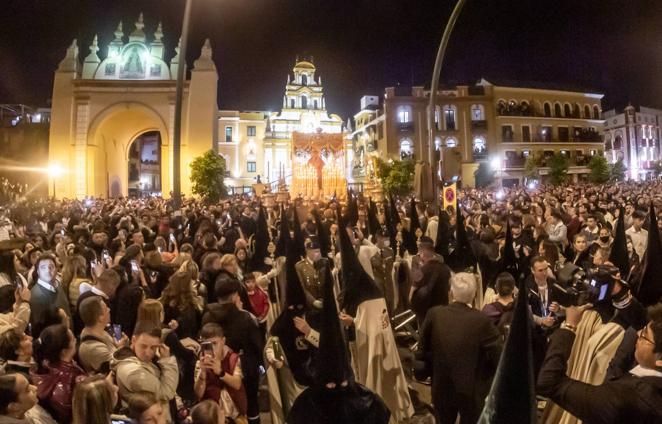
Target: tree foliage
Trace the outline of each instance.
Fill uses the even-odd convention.
[[[195,158],[190,165],[191,169],[191,180],[193,193],[201,197],[207,202],[213,203],[217,202],[223,197],[227,195],[227,190],[224,184],[224,178],[226,171],[226,166],[224,158],[217,154],[214,150],[210,149],[201,156]]]
[[[476,188],[484,188],[490,186],[494,181],[496,172],[491,169],[490,165],[486,162],[480,162],[478,168],[474,171],[474,175],[475,183]]]
[[[524,170],[524,177],[529,181],[533,180],[538,181],[540,180],[539,165],[538,161],[531,155],[526,158]]]
[[[394,195],[404,195],[409,193],[413,190],[415,164],[413,160],[397,160],[387,162],[381,159],[377,159],[377,175],[381,179],[384,191]]]
[[[601,155],[594,155],[590,160],[588,164],[588,168],[590,169],[589,181],[593,183],[602,184],[606,183],[611,177],[611,170],[606,158]]]
[[[563,155],[559,153],[555,153],[548,161],[549,171],[550,180],[553,185],[558,185],[563,184],[566,180],[568,175],[569,163],[567,158]]]
[[[615,163],[611,165],[610,170],[610,179],[613,181],[624,181],[627,169],[622,159],[618,159]],[[658,165],[660,164],[658,161]],[[660,171],[662,172],[662,168]]]

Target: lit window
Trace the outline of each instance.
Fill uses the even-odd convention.
[[[476,153],[480,154],[485,152],[486,148],[485,140],[481,137],[478,137],[473,139],[473,149],[474,153]]]
[[[256,172],[256,162],[250,161],[252,162],[247,162],[247,172],[252,173]]]
[[[405,108],[401,108],[398,112],[398,121],[401,123],[406,123],[410,122],[411,118],[409,109]]]
[[[453,138],[450,138],[446,140],[446,147],[451,148],[457,147],[457,140]]]
[[[484,116],[483,106],[481,105],[472,105],[471,112],[472,110],[472,120],[475,121],[481,121],[485,119]]]
[[[445,106],[444,109],[444,118],[445,122],[446,130],[451,131],[456,130],[455,109],[449,106]]]
[[[225,141],[228,142],[232,142],[233,140],[233,131],[232,127],[226,127],[225,130]]]
[[[247,129],[247,136],[250,137],[254,137],[256,134],[256,127],[254,126],[248,126]]]
[[[413,144],[411,140],[407,138],[408,139],[402,139],[400,143],[400,153],[401,159],[407,159],[413,157]]]

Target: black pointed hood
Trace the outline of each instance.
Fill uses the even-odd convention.
[[[500,272],[507,272],[511,274],[515,280],[515,281],[519,281],[519,277],[518,264],[515,252],[513,245],[513,237],[509,219],[508,218],[506,229],[505,243],[502,258],[501,256]]]
[[[662,297],[662,283],[659,278],[662,274],[662,249],[654,206],[651,201],[649,213],[650,225],[649,223],[647,248],[643,260],[643,269],[640,281],[635,291],[635,295],[639,301],[645,306],[650,306],[656,304]]]
[[[614,239],[611,247],[611,251],[609,261],[619,268],[622,279],[627,281],[630,273],[629,259],[628,256],[624,220],[624,209],[622,206],[619,212]]]
[[[253,253],[249,264],[250,266],[250,271],[255,271],[266,272],[271,268],[264,263],[265,258],[269,256],[268,247],[270,241],[268,224],[267,223],[264,209],[260,204],[259,208],[258,217],[256,225],[256,230],[253,241]]]
[[[328,258],[328,255],[331,249],[330,235],[329,234],[322,224],[322,217],[317,209],[313,209],[311,212],[314,218],[317,230],[317,236],[319,241],[321,254],[323,258]]]
[[[396,218],[399,222],[399,217],[393,218],[393,211],[391,207],[392,197],[388,203],[384,205],[384,214],[386,230],[387,230],[390,238],[390,244],[395,253],[397,244],[396,243],[397,227]]]
[[[286,269],[286,282],[284,308],[282,312],[275,320],[270,330],[271,336],[278,337],[281,346],[288,360],[290,369],[295,380],[300,384],[308,386],[314,383],[314,368],[313,361],[314,349],[304,343],[307,349],[300,349],[302,335],[292,322],[295,317],[300,317],[309,312],[305,292],[296,272],[295,265],[298,260],[296,256],[294,240],[287,239],[287,252],[285,265]]]
[[[477,260],[469,242],[464,223],[464,219],[462,214],[460,208],[457,208],[456,237],[456,246],[449,258],[449,267],[455,272],[464,272],[473,267],[473,271],[476,271]]]
[[[451,231],[450,218],[447,212],[441,208],[440,209],[438,217],[438,226],[436,239],[435,244],[435,249],[436,253],[442,256],[446,262],[449,260],[450,251],[449,248],[451,240]]]
[[[522,278],[519,284],[519,295],[517,299],[508,337],[505,344],[491,389],[478,423],[483,424],[536,424],[537,416],[531,330],[531,320],[528,308],[526,284]]]
[[[292,207],[294,232],[294,238],[295,246],[294,251],[296,256],[300,258],[305,256],[305,236],[302,230],[296,207]]]
[[[410,224],[409,229],[406,233],[402,233],[405,240],[405,248],[413,255],[418,253],[417,239],[416,232],[420,228],[420,221],[418,216],[418,212],[416,206],[416,201],[413,196],[410,201],[409,216]]]
[[[282,205],[280,207],[280,216],[279,235],[276,246],[275,257],[286,256],[287,244],[291,239],[287,216],[284,209]]]
[[[345,218],[348,223],[353,227],[357,225],[358,219],[358,202],[352,191],[350,190],[348,195],[347,214]]]
[[[343,288],[343,297],[341,307],[346,310],[348,314],[354,316],[359,305],[365,301],[383,297],[383,294],[374,281],[366,272],[360,263],[347,233],[347,228],[342,218],[339,227],[339,234],[341,258],[342,265],[341,269]]]
[[[333,290],[333,279],[330,272],[330,268],[327,265],[324,270],[325,276],[322,289],[323,295],[323,307],[320,328],[320,336],[319,351],[317,367],[317,375],[315,381],[316,387],[323,387],[330,383],[335,383],[338,387],[344,382],[352,382],[354,379],[349,360],[349,356],[341,329],[340,321]]]
[[[370,198],[367,216],[370,235],[374,237],[378,231],[380,227],[377,215],[378,215],[377,206],[375,202]]]

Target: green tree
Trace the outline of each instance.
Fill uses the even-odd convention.
[[[624,164],[623,159],[618,159],[615,163],[610,166],[610,179],[613,181],[624,181],[627,169]],[[659,161],[655,169],[660,165]],[[660,171],[662,172],[662,168]]]
[[[190,165],[191,169],[191,175],[192,189],[194,194],[202,197],[204,201],[211,203],[217,202],[223,197],[227,195],[227,190],[224,184],[224,178],[226,170],[226,166],[224,158],[217,154],[214,150],[210,149],[201,156],[195,158]]]
[[[388,162],[378,159],[377,162],[377,176],[381,179],[383,188],[387,193],[395,195],[402,195],[409,194],[413,188],[415,164],[413,160],[397,160]]]
[[[535,159],[532,155],[531,155],[526,158],[524,170],[524,177],[529,181],[540,181],[539,165]]]
[[[493,183],[495,178],[495,171],[491,169],[490,165],[486,162],[480,162],[478,168],[474,171],[474,175],[475,183],[476,188],[483,188],[487,187]]]
[[[549,174],[551,181],[552,185],[558,185],[563,184],[566,180],[569,167],[568,159],[564,155],[557,153],[548,160],[548,165],[550,169]]]
[[[653,163],[653,165],[652,169],[654,174],[656,178],[660,176],[661,173],[662,175],[662,161],[658,160]]]
[[[602,184],[606,183],[611,177],[610,167],[605,157],[601,155],[594,155],[590,160],[588,164],[588,168],[590,169],[589,181],[593,183]]]

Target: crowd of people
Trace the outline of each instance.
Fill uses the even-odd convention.
[[[498,422],[500,405],[509,405],[511,417],[517,415],[513,402],[530,406],[530,422],[662,422],[662,282],[657,280],[662,273],[662,184],[626,182],[607,186],[586,185],[492,190],[459,190],[456,206],[445,210],[407,196],[376,202],[360,194],[321,202],[299,198],[277,205],[265,205],[252,195],[235,196],[213,205],[187,198],[177,210],[165,199],[7,200],[0,210],[0,423],[260,423],[260,410],[268,409],[271,423],[410,423],[430,411],[438,423]],[[507,387],[505,374],[528,374],[529,387]],[[430,384],[432,403],[426,406],[419,390]],[[514,372],[508,361],[523,352]],[[517,355],[512,346],[523,340]]]

